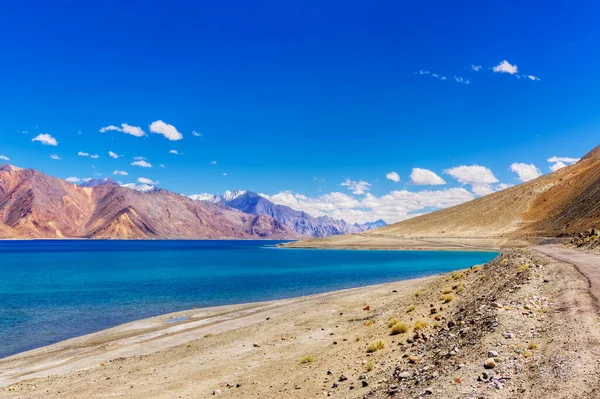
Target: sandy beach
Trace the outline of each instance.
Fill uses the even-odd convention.
[[[483,397],[487,398],[524,397],[597,397],[600,349],[600,322],[585,278],[570,264],[559,262],[531,250],[511,250],[488,264],[455,273],[278,301],[192,310],[139,321],[0,360],[0,398],[191,398],[215,396],[238,398],[302,398],[325,396],[351,398],[416,397],[423,394],[441,398]],[[407,332],[390,335],[394,325],[406,326]],[[490,358],[496,363],[492,369],[483,366]]]

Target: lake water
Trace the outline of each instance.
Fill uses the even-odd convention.
[[[495,253],[483,252],[390,251],[281,249],[274,246],[281,241],[124,241],[51,240],[45,241],[0,241],[0,357],[151,316],[192,308],[277,299],[426,276],[488,262],[495,257]]]

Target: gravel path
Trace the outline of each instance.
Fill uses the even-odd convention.
[[[571,249],[556,245],[546,245],[533,247],[534,250],[558,260],[570,263],[576,266],[577,269],[589,280],[591,293],[598,303],[600,304],[600,256],[590,253],[573,249]]]

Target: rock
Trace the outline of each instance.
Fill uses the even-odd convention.
[[[332,375],[333,374],[330,369],[329,371],[328,369],[327,374],[328,375]]]
[[[348,380],[348,379],[345,375],[341,375],[338,380],[338,381],[342,382]]]
[[[488,372],[484,372],[486,371],[482,372],[481,378],[484,380],[488,380],[489,379],[489,375]]]
[[[339,384],[336,382],[335,381],[332,385],[332,388],[338,388]]]
[[[221,394],[221,390],[219,389],[215,389],[217,390],[213,390],[212,395],[219,395]]]
[[[455,326],[457,324],[453,321],[455,320],[449,320],[447,324],[448,328],[451,328]]]
[[[255,342],[254,344],[253,342],[253,347],[260,347],[260,345],[259,344]]]
[[[302,388],[298,385],[294,385],[296,386],[294,387],[297,391],[298,390]]]
[[[370,385],[369,384],[366,380],[362,380],[361,385],[362,383],[362,387],[366,387]]]
[[[496,363],[494,359],[493,358],[489,358],[485,361],[484,366],[485,368],[491,369],[495,367],[496,365]]]
[[[495,358],[499,356],[498,352],[491,350],[489,351],[488,352],[488,357],[491,358]]]
[[[398,373],[398,378],[403,379],[407,379],[411,377],[411,376],[410,372],[406,371],[404,372],[403,372],[399,374]]]
[[[240,388],[241,387],[241,383],[237,383],[236,386],[236,388]]]
[[[437,313],[437,309],[435,307],[431,307],[433,308],[430,308],[430,314],[432,314],[432,315],[436,313]]]
[[[513,334],[509,332],[506,332],[503,334],[506,339],[511,339],[515,336]]]
[[[360,374],[358,378],[360,380],[366,380],[368,376],[367,374]]]
[[[232,388],[235,386],[233,384],[229,383],[227,383],[226,386],[228,388]]]
[[[420,360],[421,359],[417,356],[412,355],[410,356],[409,357],[409,363],[413,363],[415,364],[419,362]]]

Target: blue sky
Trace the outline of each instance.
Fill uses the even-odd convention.
[[[542,173],[550,172],[550,156],[577,158],[598,144],[600,121],[600,81],[595,77],[600,67],[600,4],[589,0],[572,4],[541,1],[467,2],[239,1],[201,2],[133,1],[129,2],[21,1],[0,5],[0,49],[0,153],[17,166],[35,168],[60,178],[110,176],[127,184],[141,178],[158,181],[160,187],[186,194],[242,188],[264,193],[277,201],[313,212],[360,221],[380,216],[392,221],[469,199],[465,193],[475,196],[523,181],[511,168],[514,163],[531,164]],[[414,168],[430,170],[446,182],[442,185],[416,184],[409,178]],[[150,125],[157,120],[173,126],[183,137],[177,141],[151,132]],[[114,130],[101,133],[100,128],[124,124],[140,128],[146,134],[140,137]],[[55,146],[31,140],[46,133],[59,143]],[[450,202],[424,202],[409,196],[451,198]],[[132,166],[135,157],[145,157],[151,168]],[[492,172],[493,180],[484,169],[452,169],[480,165]],[[385,177],[392,170],[400,176],[399,183]],[[128,172],[126,176],[112,175],[116,170]],[[100,158],[76,155],[81,151]],[[108,150],[120,156],[117,160],[108,155]]]

